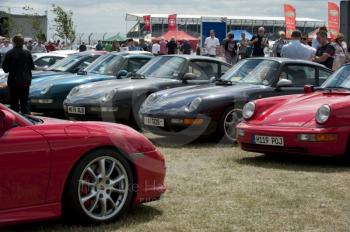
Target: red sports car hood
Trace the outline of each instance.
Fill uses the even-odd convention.
[[[324,104],[328,104],[330,105],[345,101],[350,101],[350,92],[346,91],[340,91],[329,93],[320,91],[312,94],[298,95],[276,107],[275,109],[271,110],[268,109],[265,114],[263,119],[261,119],[262,124],[267,125],[274,126],[278,126],[299,127],[304,125],[314,119],[318,109]]]

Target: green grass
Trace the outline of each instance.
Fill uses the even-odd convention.
[[[136,207],[118,221],[112,224],[85,228],[65,225],[58,221],[23,226],[16,228],[10,228],[6,230],[21,231],[34,231],[53,232],[70,231],[74,232],[121,231],[133,231],[137,232],[154,231],[248,231],[350,231],[350,166],[342,160],[296,157],[288,157],[272,158],[257,154],[242,152],[239,148],[218,146],[214,144],[195,143],[184,147],[171,147],[159,146],[166,158],[167,168],[167,176],[166,181],[168,189],[163,198],[159,201]]]

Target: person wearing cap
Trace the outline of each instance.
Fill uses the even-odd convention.
[[[332,69],[335,55],[335,50],[334,46],[329,43],[328,39],[328,35],[326,31],[320,31],[317,36],[317,40],[319,44],[319,46],[316,52],[316,54],[313,60],[315,62],[325,65],[327,68]]]
[[[9,90],[10,95],[10,99],[11,109],[15,111],[19,112],[19,102],[20,104],[20,110],[22,114],[30,114],[28,103],[29,95],[29,89],[31,84],[32,76],[32,70],[34,70],[34,64],[31,53],[27,50],[23,49],[24,39],[22,35],[19,34],[13,37],[14,48],[8,51],[3,62],[2,67],[5,73],[9,73],[7,82]]]
[[[331,44],[335,47],[335,58],[333,64],[333,69],[334,71],[338,69],[343,65],[348,62],[349,62],[349,57],[348,48],[346,43],[344,40],[344,35],[341,33],[339,33],[336,38],[334,43]]]
[[[292,32],[292,36],[291,34],[292,39],[289,44],[284,45],[281,50],[281,57],[289,58],[293,59],[310,60],[311,60],[314,53],[312,48],[305,45],[301,43],[301,37],[302,35],[300,31],[297,30]]]
[[[280,31],[279,33],[279,37],[280,37],[275,43],[273,47],[272,52],[274,57],[281,57],[281,51],[283,46],[287,44],[285,32],[284,31]]]

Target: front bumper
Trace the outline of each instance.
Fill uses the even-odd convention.
[[[346,152],[348,141],[349,127],[329,128],[316,128],[294,127],[261,126],[251,125],[245,122],[238,125],[238,134],[238,143],[243,150],[251,152],[282,154],[296,154],[318,156],[340,156],[345,154]],[[284,146],[282,147],[277,146],[261,145],[255,144],[253,141],[253,135],[283,137],[284,141]],[[337,140],[335,141],[316,142],[304,141],[300,141],[298,137],[301,134],[337,134]]]
[[[166,136],[175,136],[173,135],[182,136],[199,137],[212,135],[216,133],[217,129],[218,122],[214,120],[209,116],[205,115],[193,115],[189,116],[175,115],[174,116],[162,114],[140,114],[139,117],[143,129],[144,129],[155,134]],[[162,119],[164,120],[164,126],[154,126],[145,124],[145,117],[151,118]]]
[[[134,198],[134,204],[139,204],[148,202],[158,200],[161,196],[166,190],[165,181],[166,170],[165,161],[163,156],[159,150],[144,153],[142,157],[138,156],[134,160],[137,184],[136,186],[136,194]]]
[[[42,113],[55,112],[63,112],[63,100],[51,98],[46,98],[42,97],[38,98],[34,97],[30,97],[30,107],[31,111],[36,112]]]
[[[117,122],[122,122],[127,124],[130,123],[130,106],[126,104],[122,104],[117,106],[104,105],[98,104],[91,104],[83,103],[77,104],[67,103],[63,103],[63,107],[65,114],[68,118],[72,120],[87,121],[94,121]],[[85,112],[84,114],[80,114],[72,113],[68,112],[68,107],[83,107]]]

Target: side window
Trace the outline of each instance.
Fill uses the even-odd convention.
[[[77,70],[83,69],[87,67],[89,65],[100,56],[92,56],[86,59],[77,66]]]
[[[129,72],[136,72],[149,61],[149,59],[135,58],[133,59],[129,59],[127,63],[127,68],[125,69]]]
[[[197,80],[209,80],[213,77],[219,77],[218,72],[218,63],[209,61],[191,61],[189,64],[188,72],[191,73],[195,74],[198,77]]]
[[[319,69],[319,85],[322,85],[328,78],[332,73],[331,73],[328,71],[321,69]]]
[[[44,58],[40,58],[33,63],[39,67],[44,67],[48,66],[48,67],[54,64],[59,60],[63,58],[57,57],[42,57]]]
[[[316,78],[316,69],[313,67],[298,65],[289,65],[284,67],[280,77],[280,79],[287,79],[292,81],[294,87],[302,87],[307,84],[314,85],[315,85]]]

